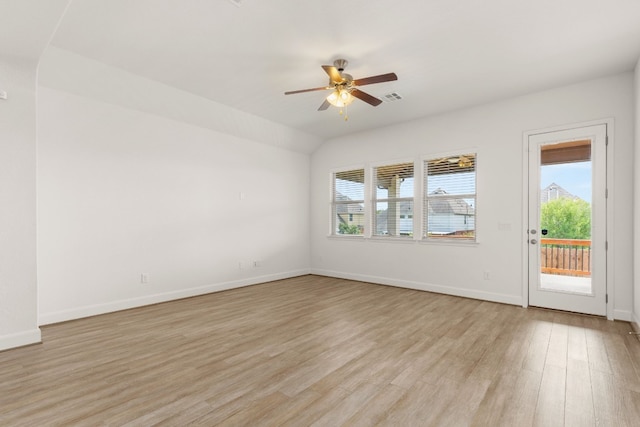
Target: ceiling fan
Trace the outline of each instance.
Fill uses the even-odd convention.
[[[433,164],[435,166],[443,163],[451,165],[456,165],[461,168],[467,168],[473,166],[474,156],[468,155],[457,155],[459,156],[454,156],[441,158],[434,161]]]
[[[332,90],[332,92],[319,107],[318,111],[326,110],[331,104],[339,108],[342,115],[342,108],[352,103],[356,97],[357,98],[373,106],[378,106],[383,101],[357,88],[360,86],[397,80],[397,75],[394,73],[390,73],[358,79],[355,79],[349,74],[343,72],[349,62],[344,59],[336,59],[333,66],[327,65],[323,65],[322,67],[329,77],[329,84],[326,86],[285,92],[286,95],[315,91],[328,90]],[[345,121],[349,118],[345,115]]]

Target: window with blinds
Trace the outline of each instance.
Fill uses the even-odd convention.
[[[403,163],[384,165],[373,168],[373,182],[374,194],[372,206],[374,210],[373,215],[373,236],[413,236],[414,176],[414,162]]]
[[[333,235],[364,235],[365,218],[364,195],[365,191],[364,178],[364,169],[356,169],[338,172],[335,172],[332,177],[332,203]]]
[[[424,160],[424,180],[423,237],[427,239],[450,239],[475,241],[476,235],[475,229],[476,209],[476,154],[471,153],[440,158]]]

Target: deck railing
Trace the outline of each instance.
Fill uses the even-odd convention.
[[[540,240],[541,248],[541,269],[542,273],[562,275],[588,277],[591,276],[591,240],[573,239],[562,239],[544,238]]]

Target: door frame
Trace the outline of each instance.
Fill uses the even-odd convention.
[[[615,144],[614,127],[614,118],[609,118],[530,130],[523,132],[522,166],[523,173],[522,186],[522,219],[521,242],[522,260],[521,269],[522,277],[521,281],[522,285],[522,307],[526,309],[529,305],[529,236],[527,232],[529,221],[529,137],[536,134],[556,132],[597,125],[605,125],[607,133],[606,178],[607,195],[606,206],[606,237],[607,241],[606,264],[606,285],[607,293],[606,314],[607,320],[614,320],[614,303],[615,298],[614,273],[614,251],[615,247],[613,229],[613,209],[615,197],[615,191],[613,171],[614,148]]]

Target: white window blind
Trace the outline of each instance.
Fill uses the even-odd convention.
[[[424,238],[435,239],[475,240],[476,196],[476,153],[467,154],[424,160],[424,213],[423,222]]]
[[[413,236],[414,170],[413,162],[380,166],[373,168],[373,181],[374,195],[372,204],[374,208],[373,217],[373,236],[403,236],[408,237]]]
[[[338,172],[334,172],[332,180],[332,203],[333,235],[363,235],[365,222],[364,193],[364,169],[356,169]]]

